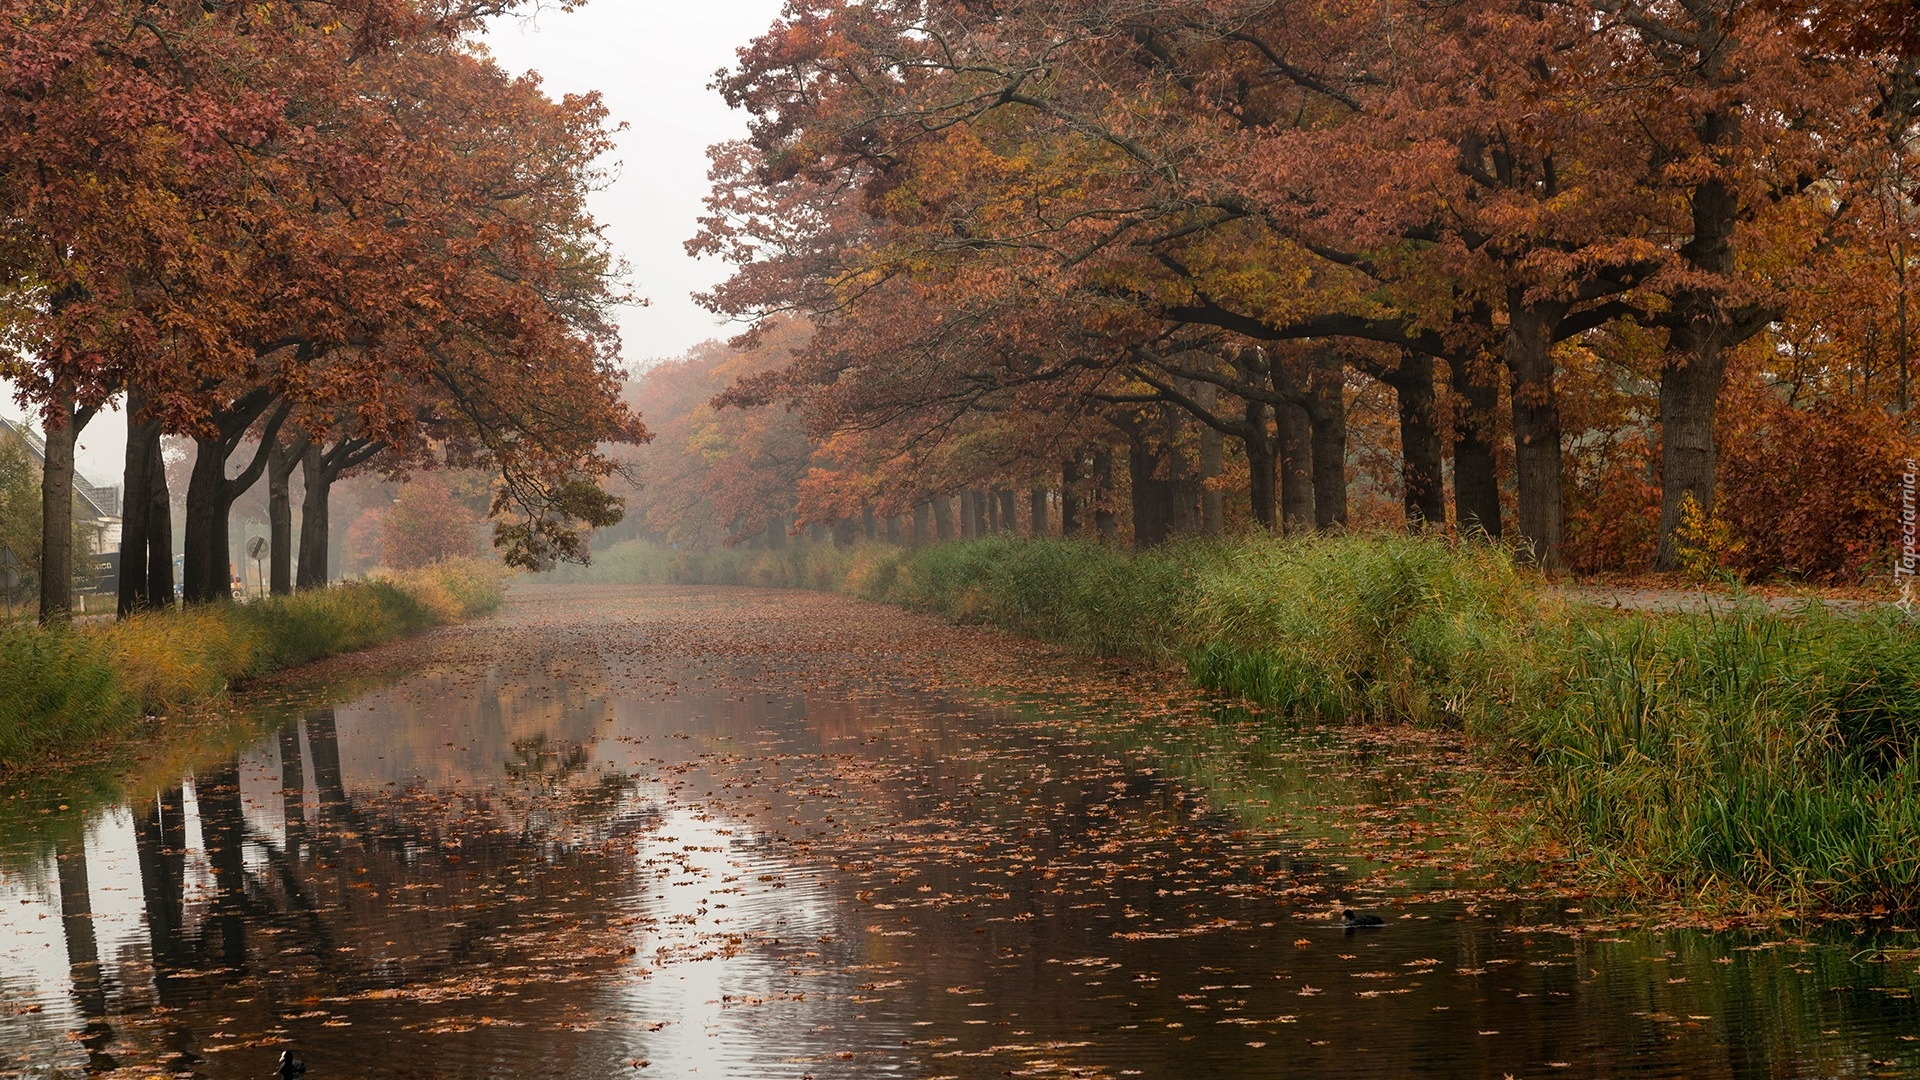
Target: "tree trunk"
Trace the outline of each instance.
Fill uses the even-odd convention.
[[[1270,430],[1268,419],[1270,407],[1267,403],[1246,398],[1241,436],[1248,462],[1250,515],[1257,524],[1272,533],[1280,529],[1277,501],[1278,461],[1280,442]]]
[[[320,444],[311,442],[300,456],[304,486],[298,562],[295,583],[300,591],[325,588],[329,580],[330,514],[329,507],[332,478],[328,476],[324,464],[324,451]]]
[[[39,573],[39,618],[42,623],[66,622],[71,618],[74,592],[75,553],[73,548],[75,456],[78,434],[92,416],[92,409],[77,409],[70,401],[60,404],[60,415],[48,417],[45,434],[45,459],[42,475],[42,531]]]
[[[977,539],[990,535],[991,531],[991,524],[989,520],[989,508],[990,496],[988,492],[979,490],[970,491],[973,502],[973,516],[972,521],[973,537]]]
[[[1064,460],[1061,467],[1061,534],[1063,538],[1071,538],[1082,530],[1082,497],[1080,468],[1081,460],[1078,456]]]
[[[186,507],[183,586],[184,601],[189,604],[200,604],[230,597],[230,577],[227,571],[230,561],[226,508],[220,504],[225,480],[226,449],[221,438],[197,437],[195,461],[190,475]]]
[[[1048,534],[1048,494],[1045,488],[1031,488],[1029,495],[1029,535],[1034,538],[1040,538]]]
[[[998,493],[999,507],[999,531],[1010,536],[1018,535],[1018,521],[1017,494],[1013,488],[1000,488]]]
[[[1348,516],[1346,472],[1347,422],[1344,392],[1344,361],[1335,350],[1324,348],[1316,358],[1307,411],[1311,434],[1315,527],[1324,530],[1346,525]]]
[[[1093,517],[1096,536],[1102,540],[1112,540],[1117,534],[1117,517],[1114,507],[1113,474],[1113,457],[1110,450],[1102,448],[1095,451],[1092,456]]]
[[[1713,505],[1717,458],[1714,431],[1719,392],[1724,376],[1727,351],[1761,330],[1774,314],[1755,307],[1729,309],[1722,287],[1713,283],[1679,291],[1668,314],[1670,355],[1663,367],[1660,390],[1662,499],[1656,567],[1663,570],[1677,567],[1674,534],[1688,498],[1710,513]],[[1709,175],[1690,191],[1692,236],[1679,250],[1689,267],[1728,285],[1736,268],[1735,229],[1743,212],[1739,192],[1718,175]],[[1740,106],[1729,106],[1704,113],[1696,123],[1696,136],[1717,154],[1742,142]],[[1906,316],[1903,266],[1900,300],[1900,397],[1906,399]]]
[[[1496,451],[1494,435],[1499,393],[1494,371],[1476,370],[1476,359],[1457,358],[1450,361],[1450,383],[1456,399],[1454,438],[1454,495],[1456,527],[1462,537],[1482,536],[1496,541],[1502,535]]]
[[[1716,407],[1725,369],[1725,355],[1710,343],[1699,343],[1690,355],[1677,356],[1663,368],[1659,401],[1661,440],[1662,499],[1656,567],[1664,571],[1676,568],[1679,560],[1674,540],[1688,498],[1704,512],[1711,512],[1715,498],[1716,452],[1714,431]]]
[[[863,503],[861,510],[861,530],[863,538],[870,542],[878,539],[878,522],[875,512],[870,504]]]
[[[124,459],[122,522],[119,577],[117,584],[117,612],[122,617],[153,607],[148,570],[149,517],[153,506],[150,484],[154,476],[153,459],[160,455],[160,424],[154,420],[142,420],[139,415],[146,406],[145,394],[137,389],[130,389],[126,399],[127,441]]]
[[[234,479],[225,477],[227,461],[257,419],[274,403],[271,394],[256,390],[231,405],[216,421],[218,432],[214,437],[196,437],[196,456],[188,493],[184,599],[190,604],[230,600],[233,569],[229,524],[231,504],[254,484],[265,471],[269,454],[291,407],[283,404],[274,410],[260,431],[260,441],[248,465]]]
[[[932,501],[936,540],[943,542],[953,539],[952,509],[950,496],[940,495]]]
[[[1176,405],[1164,402],[1160,405],[1165,434],[1164,450],[1160,455],[1165,464],[1166,484],[1166,516],[1169,536],[1192,535],[1201,531],[1203,490],[1198,474],[1189,469],[1184,446],[1185,413]]]
[[[884,539],[886,543],[897,546],[901,544],[901,516],[897,514],[888,514],[884,522]]]
[[[1407,527],[1412,531],[1420,531],[1431,526],[1444,526],[1445,518],[1443,464],[1441,440],[1436,424],[1433,358],[1423,354],[1406,352],[1388,382],[1396,391],[1399,419],[1402,460],[1403,503]]]
[[[1561,434],[1555,392],[1555,368],[1551,350],[1559,324],[1569,308],[1565,302],[1526,303],[1523,288],[1510,288],[1509,321],[1505,360],[1513,378],[1512,411],[1521,540],[1538,566],[1557,566],[1564,525]]]
[[[912,535],[911,542],[914,547],[918,547],[928,542],[933,509],[930,503],[923,502],[913,507]]]
[[[157,444],[150,463],[152,473],[148,484],[149,506],[147,517],[147,595],[150,604],[157,610],[171,609],[175,596],[172,502],[165,464],[163,444]]]
[[[958,493],[959,505],[959,517],[960,539],[964,541],[974,539],[976,535],[974,529],[974,498],[971,489],[963,489]]]
[[[270,453],[267,471],[269,487],[270,567],[270,592],[274,595],[290,595],[293,590],[293,539],[290,482],[292,472],[303,460],[308,438],[305,433],[298,433],[292,441],[284,444],[277,441]]]
[[[1143,431],[1136,427],[1129,430],[1128,462],[1130,481],[1133,542],[1136,549],[1143,549],[1164,543],[1172,533],[1172,481],[1158,474],[1163,471],[1165,453],[1155,449]]]
[[[1205,535],[1218,537],[1224,530],[1224,492],[1214,486],[1223,470],[1224,464],[1223,438],[1221,432],[1209,424],[1202,423],[1199,429],[1199,457],[1201,493],[1200,528]],[[1212,384],[1202,384],[1199,390],[1201,403],[1211,412],[1216,404],[1216,391]]]
[[[1284,403],[1275,407],[1278,469],[1279,505],[1283,532],[1307,530],[1314,519],[1315,501],[1310,437],[1311,425],[1305,409],[1298,404]]]

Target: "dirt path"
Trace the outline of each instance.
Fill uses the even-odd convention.
[[[1789,613],[1800,610],[1809,604],[1820,605],[1837,612],[1861,612],[1884,606],[1887,602],[1803,596],[1764,595],[1750,594],[1737,598],[1727,594],[1701,590],[1589,585],[1560,585],[1551,588],[1553,594],[1574,602],[1628,611],[1699,613],[1732,611],[1737,605],[1760,602],[1773,612]]]

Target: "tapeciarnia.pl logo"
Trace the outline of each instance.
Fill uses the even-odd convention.
[[[1896,605],[1905,613],[1913,616],[1916,607],[1915,590],[1916,571],[1920,568],[1920,508],[1916,504],[1916,485],[1920,480],[1920,463],[1909,457],[1904,463],[1902,476],[1900,513],[1901,535],[1900,551],[1894,567],[1894,575],[1899,595]]]

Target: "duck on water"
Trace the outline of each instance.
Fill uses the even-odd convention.
[[[1357,913],[1351,910],[1343,910],[1340,914],[1341,924],[1345,929],[1370,928],[1377,928],[1385,925],[1385,920],[1380,916],[1364,913]]]

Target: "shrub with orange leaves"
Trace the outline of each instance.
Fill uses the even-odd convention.
[[[485,516],[457,491],[455,482],[440,474],[429,473],[418,476],[402,487],[399,495],[381,517],[381,550],[383,565],[396,570],[416,569],[444,561],[477,557],[480,552],[480,529]]]
[[[1734,568],[1754,577],[1791,575],[1828,583],[1858,582],[1882,571],[1898,541],[1898,483],[1904,460],[1916,452],[1915,439],[1903,431],[1898,420],[1875,406],[1835,397],[1801,409],[1771,394],[1760,394],[1729,409],[1720,441],[1722,452],[1715,515],[1726,522],[1743,547],[1729,558]]]

